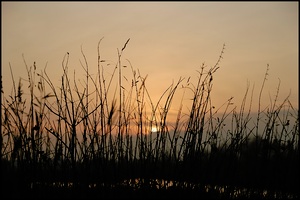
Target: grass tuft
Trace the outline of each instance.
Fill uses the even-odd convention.
[[[299,117],[298,112],[289,101],[289,96],[279,103],[280,80],[275,97],[267,108],[261,109],[261,100],[269,69],[268,65],[258,98],[258,109],[255,115],[252,110],[254,86],[249,97],[249,83],[247,86],[244,97],[239,108],[233,105],[231,96],[220,108],[214,108],[212,99],[214,75],[217,71],[225,50],[225,44],[216,63],[211,69],[203,64],[199,69],[196,81],[180,77],[177,82],[173,82],[163,93],[157,102],[153,102],[146,85],[147,76],[143,76],[128,60],[123,60],[122,55],[129,43],[129,38],[118,53],[118,59],[109,77],[104,69],[107,62],[100,54],[100,45],[103,38],[98,43],[98,63],[96,75],[90,74],[88,61],[82,49],[81,50],[84,61],[80,63],[85,72],[84,80],[77,81],[75,72],[71,75],[69,67],[69,52],[64,57],[62,63],[62,73],[59,86],[55,85],[47,73],[47,68],[38,73],[36,63],[29,67],[23,59],[27,72],[27,79],[20,78],[17,85],[10,65],[13,86],[11,94],[3,94],[1,106],[1,174],[2,188],[7,196],[16,197],[32,196],[39,197],[59,197],[63,198],[74,197],[119,197],[126,195],[133,197],[165,197],[176,197],[190,195],[206,198],[299,198]],[[177,116],[174,121],[170,121],[170,111],[178,90],[183,90]],[[191,105],[182,105],[186,98],[191,99]],[[188,107],[189,112],[185,113],[182,107]],[[190,92],[193,96],[184,96]],[[129,72],[131,76],[123,76]],[[152,131],[155,126],[157,131]]]

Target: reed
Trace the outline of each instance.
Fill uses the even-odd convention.
[[[174,196],[193,194],[204,198],[299,198],[299,170],[299,121],[298,110],[292,106],[288,97],[281,103],[278,99],[280,88],[280,81],[275,97],[265,109],[261,109],[261,99],[269,69],[267,68],[258,99],[258,110],[255,117],[252,111],[254,86],[249,97],[249,82],[246,88],[245,95],[239,107],[233,105],[231,96],[220,108],[214,108],[212,99],[214,74],[218,72],[225,48],[225,44],[216,63],[211,69],[203,64],[200,68],[196,81],[180,77],[177,82],[173,82],[163,93],[157,102],[153,102],[147,87],[147,76],[143,76],[128,60],[123,60],[122,55],[129,44],[129,38],[118,53],[118,59],[108,77],[105,72],[108,61],[102,58],[100,52],[101,38],[97,47],[98,54],[97,74],[92,75],[86,56],[81,48],[83,60],[80,64],[85,73],[84,79],[78,83],[75,72],[70,72],[69,63],[69,52],[64,57],[62,63],[62,73],[59,86],[55,85],[47,73],[47,66],[39,73],[35,63],[29,67],[24,59],[27,75],[26,79],[20,78],[17,85],[11,68],[13,87],[10,95],[3,94],[1,105],[1,160],[2,190],[11,191],[17,188],[22,195],[34,195],[41,198],[46,194],[62,197],[88,197],[89,195],[113,197],[120,195],[129,195],[133,197],[139,197],[143,195]],[[174,98],[182,98],[175,122],[169,121],[169,112]],[[184,98],[192,98],[188,113],[183,112]],[[5,193],[14,197],[22,197],[16,193],[9,192]],[[177,97],[177,90],[183,90],[182,97]],[[152,127],[157,127],[157,132],[152,132]],[[184,96],[191,91],[192,97]],[[123,76],[129,72],[131,76]],[[222,107],[223,113],[218,113]]]

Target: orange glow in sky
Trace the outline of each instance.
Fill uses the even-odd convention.
[[[181,76],[196,81],[198,71],[203,62],[209,68],[213,66],[219,58],[223,45],[226,45],[219,69],[214,77],[213,101],[217,108],[233,96],[235,105],[239,106],[244,95],[248,83],[254,87],[254,98],[257,99],[268,63],[270,69],[265,88],[264,103],[269,104],[269,99],[275,96],[279,80],[281,81],[279,101],[283,101],[290,92],[290,102],[298,109],[298,29],[298,2],[205,2],[23,2],[2,2],[2,58],[1,62],[2,78],[4,95],[11,94],[12,84],[9,62],[15,79],[27,76],[22,54],[29,66],[36,62],[38,70],[43,70],[47,62],[47,70],[53,81],[59,83],[59,78],[62,74],[61,63],[65,54],[70,53],[69,68],[76,71],[76,76],[84,79],[84,72],[80,64],[83,60],[81,52],[81,46],[87,58],[91,74],[96,74],[97,58],[97,43],[103,37],[100,49],[102,59],[109,61],[113,65],[118,59],[117,49],[121,49],[129,37],[130,40],[122,56],[124,65],[128,65],[128,59],[134,68],[139,70],[142,75],[147,77],[146,85],[155,103],[170,84],[177,82]],[[172,103],[178,108],[181,98],[180,90]],[[124,68],[124,75],[130,73],[129,68]],[[189,102],[188,97],[184,101]]]

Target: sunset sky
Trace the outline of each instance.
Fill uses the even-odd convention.
[[[217,108],[233,95],[235,105],[239,107],[249,80],[251,87],[255,84],[254,100],[257,101],[259,92],[268,63],[270,68],[264,95],[265,103],[269,104],[269,99],[275,97],[279,78],[281,82],[279,103],[291,92],[290,101],[298,109],[298,42],[298,2],[187,2],[183,2],[2,2],[2,55],[1,66],[4,95],[11,94],[12,84],[9,66],[9,62],[16,80],[20,77],[27,78],[26,69],[22,57],[23,53],[28,67],[36,62],[38,70],[43,70],[47,62],[47,69],[54,82],[59,80],[62,73],[61,63],[66,52],[70,53],[69,68],[76,71],[76,77],[85,78],[79,60],[84,61],[81,52],[81,45],[88,60],[91,71],[96,72],[97,62],[97,43],[103,37],[100,48],[102,59],[117,62],[117,49],[121,50],[128,38],[131,38],[122,56],[125,66],[127,58],[131,62],[134,68],[139,70],[142,75],[148,75],[146,83],[151,95],[155,101],[171,83],[183,77],[196,81],[197,71],[203,62],[208,68],[213,66],[219,58],[223,45],[226,45],[220,68],[214,76],[213,100]]]

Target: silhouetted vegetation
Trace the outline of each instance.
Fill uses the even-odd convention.
[[[36,63],[29,67],[24,60],[28,75],[27,80],[21,79],[16,83],[12,74],[13,85],[12,94],[3,94],[1,106],[1,166],[2,196],[14,198],[34,197],[41,198],[74,198],[103,197],[107,198],[124,197],[138,198],[175,197],[187,197],[221,199],[230,199],[299,198],[299,121],[298,108],[294,108],[287,97],[283,102],[278,102],[279,86],[275,97],[269,106],[262,108],[260,102],[269,68],[268,66],[258,99],[259,105],[255,118],[251,109],[253,98],[247,86],[244,98],[239,108],[232,105],[232,98],[228,99],[222,107],[224,111],[221,115],[213,105],[211,95],[213,91],[213,76],[217,71],[225,49],[225,44],[216,65],[209,68],[203,64],[199,69],[196,84],[189,79],[181,78],[166,89],[157,103],[153,102],[146,86],[146,78],[127,61],[123,64],[122,54],[129,40],[118,53],[118,59],[109,76],[104,72],[109,62],[100,57],[100,41],[98,45],[98,70],[96,75],[90,74],[88,62],[82,50],[84,62],[80,64],[86,73],[84,83],[76,81],[75,74],[70,77],[68,64],[69,54],[65,55],[62,65],[63,72],[59,86],[54,85],[47,73],[47,68],[38,73]],[[178,109],[176,121],[170,122],[168,116],[175,94],[179,89],[192,92],[191,105],[181,105]],[[131,77],[123,76],[123,70],[131,71]],[[189,107],[189,113],[183,113],[183,107]],[[152,127],[157,127],[157,132],[152,132]]]

